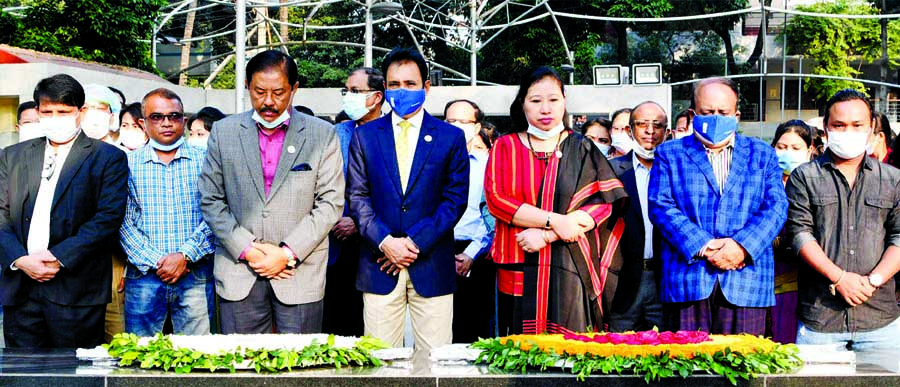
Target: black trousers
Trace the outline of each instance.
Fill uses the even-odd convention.
[[[323,332],[343,336],[358,337],[364,335],[363,310],[364,306],[362,292],[356,289],[356,280],[358,272],[359,258],[359,248],[364,243],[357,234],[346,241],[340,243],[340,254],[337,260],[327,268],[324,302],[323,325]]]
[[[106,305],[86,306],[70,306],[55,304],[38,295],[31,295],[23,304],[3,307],[3,317],[5,345],[9,348],[93,348],[103,343]]]
[[[492,338],[496,322],[494,318],[495,282],[495,271],[493,262],[484,255],[475,259],[470,269],[470,276],[466,277],[457,275],[457,290],[454,295],[453,332],[453,343],[471,343],[476,341],[480,338]],[[471,241],[457,241],[455,248],[457,254],[462,253]]]
[[[223,334],[253,334],[282,333],[305,334],[322,332],[322,316],[323,300],[303,304],[291,305],[285,304],[278,300],[272,288],[270,281],[260,276],[252,287],[250,293],[245,299],[238,301],[229,301],[219,297],[220,316]]]

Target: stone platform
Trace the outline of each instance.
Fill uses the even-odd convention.
[[[413,387],[477,387],[524,386],[583,387],[587,386],[630,387],[648,386],[640,376],[593,376],[582,382],[577,380],[574,375],[563,372],[512,374],[494,372],[484,366],[464,365],[451,366],[435,364],[425,357],[417,355],[410,361],[400,361],[381,368],[345,368],[341,370],[322,368],[275,374],[258,374],[252,371],[224,372],[209,373],[201,371],[186,375],[134,368],[120,368],[110,364],[97,364],[76,359],[74,350],[17,350],[7,349],[0,352],[0,386],[83,387],[148,387],[171,386],[211,387],[275,386],[332,387],[381,386]],[[889,354],[857,355],[857,366],[839,365],[821,365],[806,367],[795,374],[763,376],[749,381],[739,381],[738,386],[854,387],[900,386],[900,375],[896,369],[900,356],[899,352]],[[652,385],[657,386],[731,386],[727,379],[717,376],[697,374],[686,379],[676,378],[667,379]]]

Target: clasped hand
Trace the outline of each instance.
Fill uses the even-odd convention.
[[[712,265],[722,270],[739,270],[746,266],[745,261],[747,257],[747,253],[742,246],[730,238],[722,238],[720,239],[715,239],[709,242],[705,251],[702,252],[702,256]]]
[[[31,278],[39,282],[46,282],[54,278],[59,271],[61,266],[56,257],[48,250],[44,250],[37,253],[24,256],[14,261],[13,265]]]
[[[247,261],[250,267],[259,275],[269,279],[278,280],[288,279],[294,276],[296,268],[292,269],[287,267],[290,257],[287,256],[281,247],[266,243],[259,243],[253,242],[250,249],[245,253],[244,257]]]
[[[377,263],[382,263],[380,270],[392,275],[397,275],[401,270],[409,267],[417,258],[420,251],[413,241],[407,237],[401,238],[395,238],[389,235],[382,244],[381,248],[385,255],[377,260]]]
[[[836,286],[836,289],[844,299],[850,306],[856,306],[865,302],[873,295],[876,289],[869,281],[868,278],[859,274],[850,272],[846,272],[843,277]]]
[[[163,256],[157,263],[157,275],[165,284],[174,284],[190,271],[187,267],[187,260],[183,253],[175,252]]]

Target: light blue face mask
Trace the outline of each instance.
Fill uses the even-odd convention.
[[[424,104],[426,96],[425,89],[411,90],[403,88],[385,90],[385,98],[398,116],[404,117],[415,112]]]
[[[807,151],[785,150],[776,150],[776,154],[779,162],[779,165],[782,169],[785,175],[789,175],[795,169],[802,164],[809,161],[809,157]]]
[[[182,145],[185,140],[183,136],[176,141],[172,144],[168,145],[164,145],[157,142],[150,137],[148,144],[155,149],[164,152],[168,152],[176,149]]]
[[[728,140],[730,136],[736,132],[738,127],[738,121],[736,116],[727,116],[715,114],[705,116],[699,115],[695,115],[693,119],[692,124],[695,133],[712,145],[719,145]]]

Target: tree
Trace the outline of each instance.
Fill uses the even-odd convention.
[[[742,20],[742,15],[729,16],[691,20],[687,21],[670,23],[667,28],[682,31],[713,31],[722,41],[725,52],[725,56],[729,74],[736,74],[740,72],[735,59],[735,51],[731,37],[731,32],[736,24]],[[682,16],[705,15],[745,9],[749,6],[749,0],[671,0],[674,8],[665,16]],[[760,51],[751,55],[746,67],[752,67],[754,60],[758,60],[761,49],[761,37],[765,36],[761,32],[756,41]],[[772,0],[766,0],[769,4]]]
[[[861,73],[859,69],[853,66],[854,61],[860,64],[866,62],[871,63],[881,58],[881,28],[877,20],[867,19],[852,19],[820,18],[797,16],[788,23],[785,32],[789,37],[789,53],[803,55],[808,58],[813,58],[817,61],[812,73],[817,74],[852,78]],[[878,10],[869,4],[840,0],[833,3],[818,3],[797,8],[802,11],[835,14],[878,14]],[[814,91],[818,98],[826,99],[839,90],[846,88],[854,88],[865,92],[865,87],[861,82],[825,79],[813,79],[804,82],[804,89]],[[887,26],[889,58],[896,58],[900,52],[900,21],[890,21]],[[897,63],[891,60],[890,65],[896,67]]]
[[[165,0],[97,0],[89,1],[35,0],[31,7],[23,11],[24,16],[19,22],[18,28],[10,43],[16,46],[80,59],[130,67],[156,72],[150,53],[149,40],[155,19],[161,6],[165,5]]]
[[[673,7],[669,0],[592,0],[586,2],[598,10],[602,14],[612,17],[631,18],[657,18],[665,16]],[[634,25],[633,23],[619,22],[611,22],[612,25],[616,32],[617,42],[617,55],[618,63],[622,65],[630,65],[631,61],[629,57],[628,44],[628,28]]]

